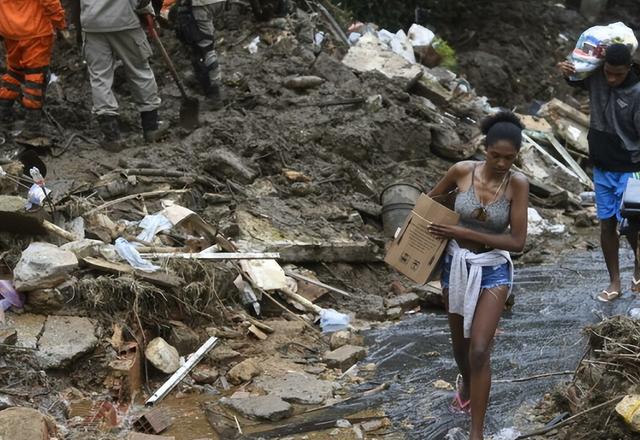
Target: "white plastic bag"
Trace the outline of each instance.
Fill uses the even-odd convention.
[[[574,81],[581,80],[587,77],[600,66],[603,65],[606,49],[609,45],[619,43],[624,44],[628,46],[632,54],[638,49],[638,42],[632,30],[620,21],[606,26],[595,26],[588,29],[582,33],[577,43],[575,48],[567,59],[574,64],[576,73],[569,78]]]
[[[125,239],[120,236],[115,242],[115,251],[134,268],[147,272],[154,272],[160,269],[160,267],[155,265],[148,261],[143,259],[135,247]]]
[[[350,316],[339,312],[333,309],[322,309],[320,313],[320,325],[322,329],[323,333],[327,333],[339,331],[343,329],[348,327],[350,322]]]
[[[28,210],[32,209],[35,206],[42,206],[45,199],[52,191],[42,185],[42,187],[34,183],[31,187],[28,192],[27,201],[25,208]]]
[[[170,230],[173,226],[172,222],[162,214],[146,215],[140,222],[138,226],[144,230],[137,236],[137,239],[146,242],[151,242],[160,231]]]

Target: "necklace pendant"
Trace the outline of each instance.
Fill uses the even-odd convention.
[[[479,208],[476,216],[477,220],[484,222],[487,220],[488,216],[488,214],[485,207],[481,207]]]

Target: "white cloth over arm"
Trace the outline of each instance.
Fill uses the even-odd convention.
[[[511,277],[513,281],[513,264],[509,252],[495,249],[487,252],[477,254],[467,249],[461,248],[455,240],[451,240],[446,251],[452,258],[450,273],[448,301],[449,305],[449,312],[463,316],[463,323],[464,337],[469,339],[474,315],[481,289],[482,271],[483,266],[496,266],[508,263]],[[512,282],[509,286],[509,294],[512,288]]]

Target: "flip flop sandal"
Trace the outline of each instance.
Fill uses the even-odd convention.
[[[635,293],[640,293],[640,280],[636,280],[636,278],[634,277],[632,277],[632,282],[631,291]]]
[[[606,290],[603,290],[597,295],[597,299],[602,302],[609,302],[615,299],[620,296],[620,293],[616,291],[612,291],[610,292]]]
[[[462,376],[459,374],[456,379],[456,391],[454,395],[454,400],[449,407],[452,412],[457,413],[470,413],[471,409],[470,406],[471,402],[470,399],[466,401],[462,399],[460,391]]]

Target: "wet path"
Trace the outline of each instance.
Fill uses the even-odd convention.
[[[505,313],[500,323],[492,359],[494,381],[526,377],[546,373],[574,370],[585,349],[585,345],[581,332],[586,325],[599,321],[600,316],[625,313],[633,301],[632,293],[628,292],[631,282],[632,254],[625,250],[621,252],[624,294],[620,299],[610,304],[604,304],[593,299],[597,290],[606,286],[607,274],[601,254],[595,252],[576,254],[566,257],[559,264],[530,267],[516,270],[516,303],[512,311]],[[396,326],[372,330],[367,336],[370,354],[367,361],[379,365],[375,381],[391,383],[391,389],[386,393],[383,405],[388,415],[405,431],[407,439],[435,440],[443,438],[449,429],[456,426],[467,427],[468,421],[464,416],[454,415],[447,410],[454,392],[434,388],[433,381],[440,379],[453,383],[457,373],[450,350],[447,318],[442,311],[423,313],[406,319]],[[486,430],[492,433],[513,425],[515,412],[522,404],[535,402],[555,385],[570,376],[539,379],[520,383],[498,382],[493,385]]]

